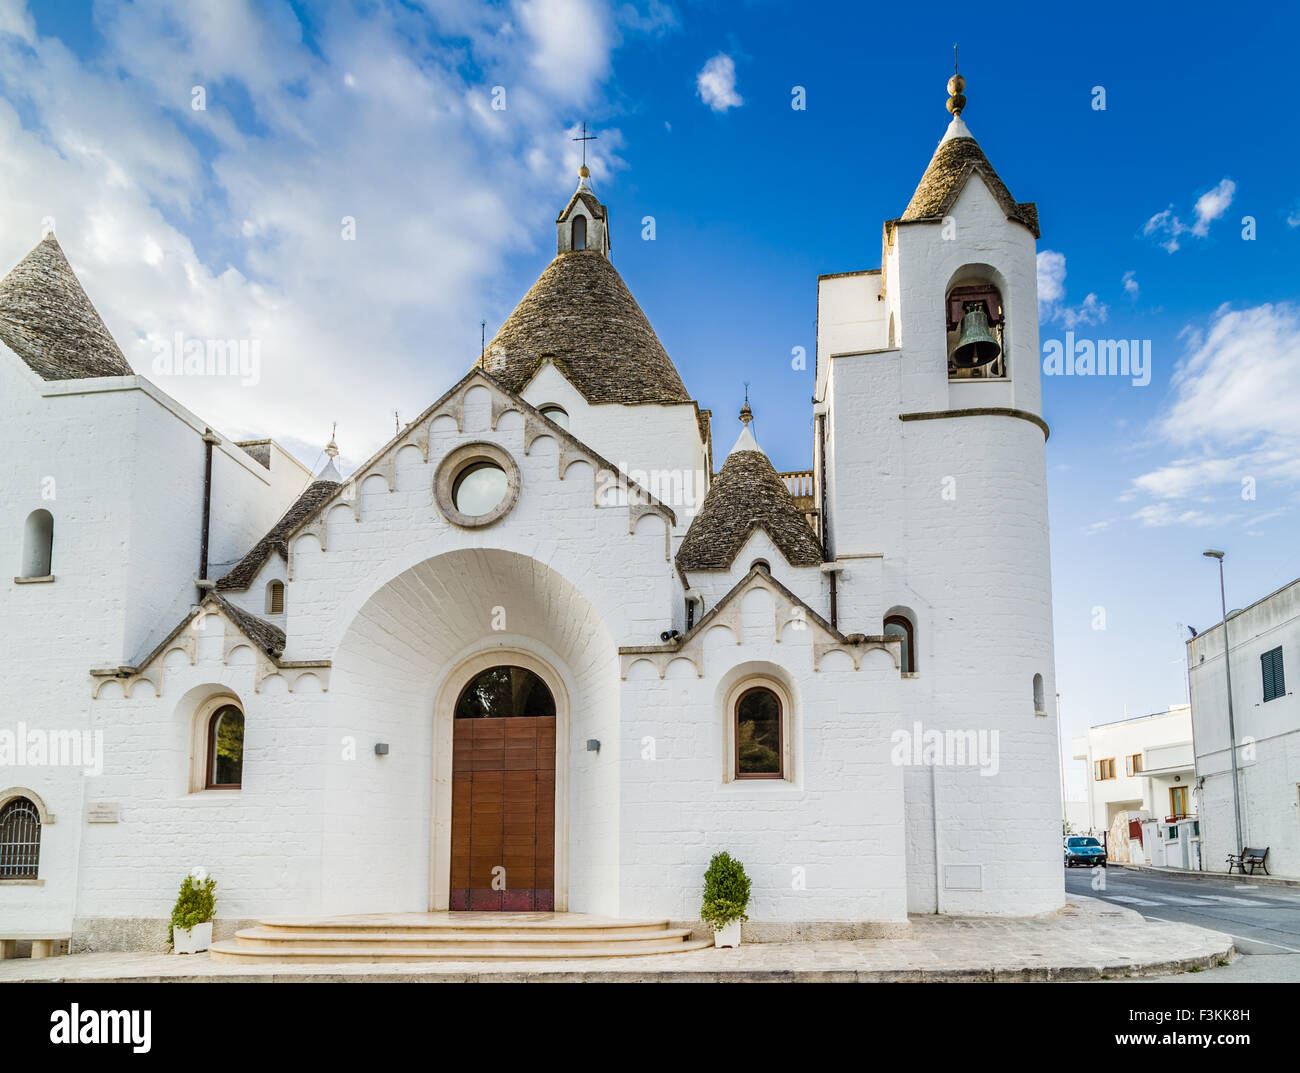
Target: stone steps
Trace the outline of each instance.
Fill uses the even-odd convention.
[[[298,918],[261,921],[258,927],[239,930],[234,939],[213,943],[210,956],[213,961],[255,964],[401,962],[405,961],[616,957],[679,952],[711,946],[708,940],[691,941],[689,929],[668,927],[668,921],[624,921],[581,914],[531,913],[433,913],[429,914],[382,914],[327,918]]]

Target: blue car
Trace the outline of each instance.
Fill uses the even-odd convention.
[[[1096,838],[1085,836],[1072,836],[1065,839],[1064,855],[1065,865],[1069,867],[1077,864],[1107,867],[1106,850]]]

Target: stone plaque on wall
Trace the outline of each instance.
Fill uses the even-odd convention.
[[[87,813],[87,822],[92,824],[99,823],[118,823],[120,805],[116,802],[108,802],[100,801],[89,803]]]

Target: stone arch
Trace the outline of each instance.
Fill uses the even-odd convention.
[[[483,663],[520,663],[539,674],[568,714],[557,720],[556,910],[617,913],[616,890],[602,889],[593,878],[618,867],[613,847],[567,839],[567,808],[617,809],[606,771],[559,793],[558,786],[570,775],[588,737],[605,742],[597,764],[617,763],[619,703],[618,648],[594,600],[552,566],[517,552],[488,548],[460,548],[415,563],[375,587],[352,615],[331,658],[329,719],[334,733],[357,738],[357,761],[327,770],[351,800],[367,799],[372,822],[386,826],[383,844],[364,834],[340,797],[337,824],[327,815],[321,878],[329,912],[437,911],[449,908],[451,756],[454,702],[472,669]],[[376,761],[366,739],[391,743],[391,753]],[[367,714],[379,712],[383,721],[372,725]],[[583,856],[570,860],[575,845]]]
[[[55,815],[49,811],[44,801],[35,791],[23,786],[13,786],[0,790],[0,810],[13,801],[20,798],[25,798],[36,808],[42,827],[55,823]]]
[[[1002,324],[994,330],[1001,340],[1001,355],[993,365],[995,369],[1000,367],[1000,378],[1011,378],[1014,373],[1009,359],[1014,339],[1015,322],[1009,283],[1005,275],[993,266],[985,263],[972,262],[963,265],[954,271],[945,286],[943,294],[945,323],[951,315],[949,303],[954,291],[960,288],[988,288],[996,293],[996,303],[1000,305]],[[949,330],[947,337],[950,351],[957,332]],[[995,320],[999,315],[997,311],[990,309],[990,315]]]

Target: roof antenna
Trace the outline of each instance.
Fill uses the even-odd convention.
[[[582,136],[570,139],[582,143],[582,166],[580,170],[580,176],[584,178],[588,178],[590,173],[586,163],[586,142],[593,140],[598,140],[597,136],[587,134],[587,125],[585,120],[582,125]]]
[[[485,331],[486,321],[481,319],[481,350],[480,365],[484,365],[485,361],[485,351],[486,347],[485,338]]]

